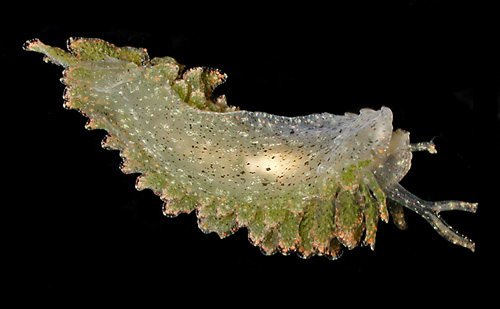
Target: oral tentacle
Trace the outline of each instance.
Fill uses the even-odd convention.
[[[434,202],[426,201],[417,197],[398,184],[386,189],[387,196],[394,201],[412,210],[427,220],[436,231],[440,235],[452,243],[469,249],[474,252],[475,248],[475,245],[473,241],[458,232],[442,219],[439,215],[441,211],[457,210],[471,212],[475,212],[477,209],[477,203],[473,203],[458,201],[444,201]]]
[[[410,151],[414,152],[419,151],[427,151],[432,154],[436,154],[437,152],[434,142],[432,140],[428,142],[412,143],[408,146],[410,146]]]

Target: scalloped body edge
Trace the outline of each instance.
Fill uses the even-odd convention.
[[[333,115],[326,113],[295,117],[283,117],[260,112],[243,111],[228,105],[224,96],[213,97],[213,90],[226,80],[226,75],[218,70],[203,68],[186,69],[170,57],[150,59],[145,48],[119,47],[100,39],[71,38],[68,42],[69,52],[43,44],[37,39],[26,42],[25,50],[43,53],[45,61],[64,66],[65,107],[77,110],[89,119],[87,129],[105,129],[108,133],[102,147],[119,150],[123,161],[121,169],[125,173],[140,173],[135,187],[139,190],[149,188],[164,201],[164,214],[171,216],[196,210],[199,228],[206,233],[215,232],[221,237],[227,237],[242,227],[248,228],[249,240],[266,254],[297,252],[303,258],[320,255],[333,259],[340,257],[343,246],[351,250],[361,244],[374,250],[378,221],[388,222],[390,216],[400,229],[406,228],[403,207],[410,209],[425,218],[440,235],[452,243],[474,250],[474,242],[451,228],[439,215],[441,211],[456,210],[475,212],[478,204],[458,201],[431,202],[420,199],[403,188],[399,183],[409,170],[413,151],[436,152],[433,142],[410,144],[409,133],[399,129],[392,131],[392,111],[385,106],[379,110],[363,109],[357,114]]]

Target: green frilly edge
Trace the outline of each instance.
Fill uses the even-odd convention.
[[[140,173],[136,187],[140,190],[147,188],[151,189],[165,201],[164,214],[173,216],[197,210],[198,224],[204,232],[215,232],[222,237],[232,234],[242,226],[248,229],[250,241],[261,248],[265,254],[298,252],[300,256],[305,258],[315,255],[323,255],[333,259],[339,258],[342,246],[352,249],[361,243],[374,249],[378,219],[388,222],[388,213],[385,196],[374,177],[368,170],[369,160],[342,170],[336,182],[325,183],[322,195],[292,199],[286,197],[267,207],[256,207],[252,202],[237,204],[226,198],[194,192],[182,186],[172,177],[164,172],[160,174],[152,165],[155,160],[143,153],[129,151],[127,144],[116,135],[110,134],[103,143],[104,148],[120,150],[124,161],[121,169],[126,173]],[[130,47],[119,47],[100,39],[73,38],[68,41],[68,52],[56,47],[47,46],[36,39],[27,42],[24,48],[29,51],[33,51],[45,54],[45,61],[49,61],[67,68],[84,68],[76,74],[82,74],[81,78],[85,78],[85,65],[90,64],[99,65],[100,60],[115,60],[128,62],[130,65],[146,67],[145,77],[148,82],[155,84],[169,82],[171,87],[184,102],[199,109],[216,112],[235,111],[235,107],[228,106],[224,95],[214,99],[213,92],[216,87],[225,81],[226,75],[217,70],[204,68],[195,68],[187,70],[174,59],[170,57],[155,58],[151,60],[145,49]],[[66,103],[67,107],[76,109],[88,116],[86,109],[87,102],[69,99]],[[107,129],[105,124],[101,124],[97,119],[90,118],[88,129]]]
[[[99,60],[107,60],[114,59],[127,62],[148,68],[148,76],[152,81],[161,82],[169,81],[172,87],[183,101],[192,106],[202,110],[218,112],[225,112],[237,110],[236,107],[228,106],[225,96],[213,97],[213,92],[216,87],[225,82],[227,75],[218,70],[214,69],[199,67],[187,70],[172,57],[158,57],[151,60],[145,48],[119,47],[101,39],[89,38],[70,38],[67,43],[68,52],[60,48],[45,45],[38,39],[27,41],[24,46],[24,50],[38,52],[44,54],[44,61],[51,62],[66,68],[82,66],[90,62],[98,63]]]

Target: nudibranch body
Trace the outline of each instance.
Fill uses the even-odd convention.
[[[361,244],[374,248],[378,221],[388,221],[390,213],[398,227],[405,228],[403,206],[417,212],[430,223],[438,233],[453,243],[474,250],[474,242],[456,232],[440,218],[439,212],[449,210],[475,211],[478,204],[456,201],[429,202],[415,197],[398,184],[409,170],[413,151],[424,150],[435,153],[433,142],[410,144],[409,133],[402,130],[393,131],[391,110],[385,106],[378,110],[362,109],[359,114],[347,113],[341,116],[326,113],[295,117],[276,116],[262,112],[243,111],[227,105],[224,95],[214,99],[212,90],[225,80],[226,75],[215,69],[197,68],[186,70],[171,57],[150,59],[145,49],[115,46],[101,39],[69,39],[67,51],[45,45],[38,40],[27,41],[24,49],[45,54],[45,60],[64,66],[65,107],[77,110],[89,118],[88,129],[105,129],[109,134],[103,142],[104,148],[120,150],[123,161],[122,170],[126,173],[139,173],[136,189],[152,189],[164,202],[164,214],[174,216],[180,213],[196,211],[200,229],[224,237],[243,227],[247,227],[250,241],[266,254],[298,252],[301,257],[323,255],[334,259],[340,256],[342,247],[353,248]]]

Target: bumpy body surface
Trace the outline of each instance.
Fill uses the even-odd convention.
[[[410,167],[412,146],[407,132],[399,130],[393,132],[391,110],[385,107],[377,110],[362,109],[359,114],[332,115],[327,113],[296,117],[283,117],[260,112],[241,111],[227,105],[224,97],[212,98],[212,90],[225,79],[225,75],[215,70],[197,68],[182,72],[182,66],[170,57],[150,59],[145,50],[128,47],[120,48],[99,39],[71,39],[68,47],[71,53],[45,45],[36,39],[27,43],[26,49],[45,53],[46,59],[66,68],[64,75],[66,107],[78,110],[89,118],[88,128],[106,130],[109,134],[103,146],[120,150],[124,161],[122,170],[127,173],[140,173],[137,189],[150,188],[165,201],[164,214],[175,215],[181,212],[197,211],[200,229],[209,232],[216,232],[223,237],[242,227],[248,228],[250,240],[268,254],[279,251],[285,254],[297,250],[304,258],[316,254],[337,258],[342,247],[354,248],[360,243],[374,247],[378,219],[388,220],[387,197],[413,210],[426,209],[424,200],[412,209],[417,198],[403,190],[398,183]],[[474,243],[454,232],[448,239],[472,249]],[[389,207],[400,227],[404,221],[400,206]],[[463,204],[462,210],[475,211],[475,204],[458,202]],[[435,208],[427,219],[432,224],[440,209]],[[423,150],[432,150],[430,144]]]

